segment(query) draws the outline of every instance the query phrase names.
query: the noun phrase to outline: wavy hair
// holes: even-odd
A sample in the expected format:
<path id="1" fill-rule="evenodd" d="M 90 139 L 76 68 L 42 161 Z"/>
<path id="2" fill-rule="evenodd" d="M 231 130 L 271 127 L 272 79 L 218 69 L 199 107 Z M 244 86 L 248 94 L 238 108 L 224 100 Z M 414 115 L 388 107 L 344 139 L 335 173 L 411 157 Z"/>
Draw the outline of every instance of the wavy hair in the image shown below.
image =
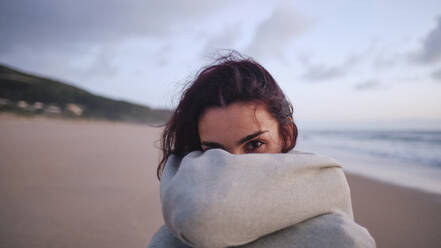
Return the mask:
<path id="1" fill-rule="evenodd" d="M 185 89 L 177 106 L 169 120 L 165 125 L 160 141 L 162 156 L 156 171 L 159 181 L 166 162 L 170 155 L 184 156 L 192 151 L 201 150 L 200 136 L 198 130 L 198 120 L 207 109 L 215 107 L 225 107 L 233 103 L 242 102 L 255 102 L 262 103 L 270 114 L 279 123 L 279 131 L 283 141 L 283 148 L 282 152 L 286 152 L 295 147 L 298 133 L 298 129 L 293 120 L 293 107 L 269 72 L 253 59 L 244 57 L 236 52 L 232 52 L 226 56 L 219 57 L 212 65 L 202 68 L 195 78 Z"/>

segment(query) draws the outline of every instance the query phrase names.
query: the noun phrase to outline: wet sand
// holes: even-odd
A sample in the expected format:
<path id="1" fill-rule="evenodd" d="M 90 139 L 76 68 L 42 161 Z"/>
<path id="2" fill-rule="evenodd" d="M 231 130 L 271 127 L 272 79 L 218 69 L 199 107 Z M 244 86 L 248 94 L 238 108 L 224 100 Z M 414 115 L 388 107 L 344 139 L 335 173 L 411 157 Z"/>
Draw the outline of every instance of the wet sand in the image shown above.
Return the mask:
<path id="1" fill-rule="evenodd" d="M 2 114 L 0 118 L 0 247 L 145 247 L 156 230 L 163 223 L 159 205 L 158 182 L 156 178 L 156 166 L 159 154 L 155 144 L 159 137 L 160 129 L 141 125 L 95 121 L 70 121 L 40 118 L 23 118 Z M 351 190 L 356 221 L 367 228 L 375 238 L 379 247 L 441 247 L 441 196 L 379 182 L 354 175 L 347 175 Z"/>
<path id="2" fill-rule="evenodd" d="M 376 241 L 378 247 L 400 247 L 404 248 L 411 247 L 441 247 L 441 195 L 428 193 L 422 191 L 384 183 L 356 175 L 347 174 L 347 178 L 351 189 L 352 201 L 354 213 L 355 221 L 367 228 Z"/>

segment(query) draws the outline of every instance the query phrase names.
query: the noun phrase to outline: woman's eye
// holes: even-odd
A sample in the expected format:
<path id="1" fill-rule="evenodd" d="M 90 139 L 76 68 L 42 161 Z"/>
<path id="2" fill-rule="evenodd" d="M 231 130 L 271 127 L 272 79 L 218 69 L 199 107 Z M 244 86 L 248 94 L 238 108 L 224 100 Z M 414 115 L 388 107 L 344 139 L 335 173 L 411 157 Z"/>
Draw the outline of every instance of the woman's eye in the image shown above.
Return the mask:
<path id="1" fill-rule="evenodd" d="M 246 148 L 247 152 L 251 152 L 256 150 L 264 144 L 264 143 L 259 140 L 253 140 L 246 144 Z"/>

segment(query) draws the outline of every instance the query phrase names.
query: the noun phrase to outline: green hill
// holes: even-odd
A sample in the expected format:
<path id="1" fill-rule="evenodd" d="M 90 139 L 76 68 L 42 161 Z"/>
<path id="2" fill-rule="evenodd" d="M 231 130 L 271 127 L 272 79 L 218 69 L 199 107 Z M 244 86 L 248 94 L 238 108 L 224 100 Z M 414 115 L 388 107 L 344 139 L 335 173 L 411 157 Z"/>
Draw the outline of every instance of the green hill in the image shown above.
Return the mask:
<path id="1" fill-rule="evenodd" d="M 141 123 L 158 123 L 165 122 L 171 114 L 170 110 L 164 109 L 154 109 L 125 101 L 115 100 L 93 94 L 85 90 L 54 80 L 22 72 L 0 64 L 0 112 L 14 112 L 19 114 L 36 115 L 45 115 L 66 117 L 94 119 L 117 121 L 123 121 Z"/>

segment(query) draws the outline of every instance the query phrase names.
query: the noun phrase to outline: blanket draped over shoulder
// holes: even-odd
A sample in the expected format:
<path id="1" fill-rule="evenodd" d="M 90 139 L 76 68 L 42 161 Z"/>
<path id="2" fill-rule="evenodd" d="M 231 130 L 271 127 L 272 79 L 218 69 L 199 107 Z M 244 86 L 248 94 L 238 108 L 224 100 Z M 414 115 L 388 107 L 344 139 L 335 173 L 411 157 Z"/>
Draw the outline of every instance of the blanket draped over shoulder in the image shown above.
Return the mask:
<path id="1" fill-rule="evenodd" d="M 312 153 L 302 152 L 294 150 L 281 154 L 251 154 L 233 155 L 221 149 L 212 149 L 205 152 L 195 151 L 182 158 L 173 155 L 168 159 L 163 172 L 160 185 L 160 198 L 165 226 L 161 227 L 150 242 L 149 247 L 208 247 L 212 248 L 237 246 L 246 247 L 375 247 L 375 242 L 366 229 L 354 222 L 349 187 L 342 169 L 338 162 L 330 158 Z"/>

